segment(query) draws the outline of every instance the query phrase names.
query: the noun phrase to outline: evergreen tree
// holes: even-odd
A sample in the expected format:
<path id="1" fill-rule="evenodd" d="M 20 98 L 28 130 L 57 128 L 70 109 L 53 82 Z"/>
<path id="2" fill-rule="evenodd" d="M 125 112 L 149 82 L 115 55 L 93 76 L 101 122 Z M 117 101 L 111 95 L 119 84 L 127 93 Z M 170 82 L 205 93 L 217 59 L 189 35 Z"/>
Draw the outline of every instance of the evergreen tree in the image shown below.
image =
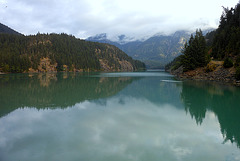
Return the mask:
<path id="1" fill-rule="evenodd" d="M 239 3 L 234 7 L 236 8 L 231 8 L 231 9 L 223 7 L 223 12 L 220 19 L 220 23 L 218 28 L 216 31 L 215 37 L 213 41 L 212 54 L 213 57 L 221 60 L 228 56 L 237 55 L 240 53 L 240 5 Z"/>
<path id="2" fill-rule="evenodd" d="M 194 37 L 192 34 L 189 40 L 185 45 L 184 50 L 183 48 L 183 53 L 184 55 L 182 59 L 182 64 L 184 68 L 185 71 L 192 70 L 198 67 L 202 67 L 206 65 L 207 64 L 206 53 L 206 42 L 201 30 L 196 30 L 196 33 Z"/>

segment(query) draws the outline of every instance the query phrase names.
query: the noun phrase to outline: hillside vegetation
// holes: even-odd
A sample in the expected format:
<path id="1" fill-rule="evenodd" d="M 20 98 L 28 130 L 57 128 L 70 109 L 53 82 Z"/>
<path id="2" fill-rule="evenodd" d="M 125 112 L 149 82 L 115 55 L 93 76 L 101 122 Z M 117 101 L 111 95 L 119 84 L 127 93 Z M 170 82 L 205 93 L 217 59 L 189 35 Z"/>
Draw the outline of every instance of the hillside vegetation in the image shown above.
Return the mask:
<path id="1" fill-rule="evenodd" d="M 197 30 L 195 37 L 191 36 L 190 40 L 186 44 L 182 52 L 183 54 L 175 59 L 175 60 L 166 66 L 166 70 L 171 70 L 175 74 L 180 75 L 180 77 L 193 77 L 193 75 L 189 75 L 189 73 L 200 73 L 196 71 L 201 71 L 202 75 L 201 79 L 219 79 L 222 77 L 224 81 L 229 80 L 233 82 L 240 79 L 240 2 L 235 7 L 230 9 L 223 7 L 223 12 L 220 19 L 220 23 L 218 29 L 207 34 L 205 40 L 201 33 L 201 30 Z M 194 74 L 194 77 L 198 77 L 198 74 Z M 219 64 L 215 62 L 224 62 Z M 218 73 L 217 77 L 214 76 Z M 200 67 L 202 69 L 196 69 Z M 190 71 L 194 71 L 196 72 L 188 72 Z"/>
<path id="2" fill-rule="evenodd" d="M 145 64 L 139 61 L 134 60 L 122 51 L 116 47 L 111 45 L 91 42 L 86 41 L 78 39 L 73 36 L 65 34 L 41 34 L 26 36 L 20 35 L 0 34 L 0 72 L 8 73 L 35 72 L 67 71 L 132 71 L 141 69 L 145 69 Z"/>

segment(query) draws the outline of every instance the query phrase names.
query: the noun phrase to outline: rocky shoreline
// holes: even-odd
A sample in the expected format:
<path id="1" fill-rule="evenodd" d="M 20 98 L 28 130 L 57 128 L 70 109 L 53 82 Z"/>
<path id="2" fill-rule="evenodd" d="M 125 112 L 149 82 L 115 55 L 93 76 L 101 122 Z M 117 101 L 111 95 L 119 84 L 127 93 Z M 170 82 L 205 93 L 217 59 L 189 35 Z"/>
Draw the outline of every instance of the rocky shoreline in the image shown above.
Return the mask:
<path id="1" fill-rule="evenodd" d="M 232 84 L 238 86 L 240 86 L 240 81 L 235 78 L 236 71 L 234 67 L 228 68 L 224 68 L 223 66 L 223 62 L 221 61 L 212 61 L 211 60 L 210 65 L 213 65 L 214 67 L 212 71 L 207 71 L 206 68 L 208 67 L 202 67 L 191 71 L 183 72 L 183 68 L 182 66 L 176 70 L 172 71 L 169 72 L 178 78 L 182 80 L 186 79 L 197 80 L 202 80 L 219 82 L 223 83 Z"/>

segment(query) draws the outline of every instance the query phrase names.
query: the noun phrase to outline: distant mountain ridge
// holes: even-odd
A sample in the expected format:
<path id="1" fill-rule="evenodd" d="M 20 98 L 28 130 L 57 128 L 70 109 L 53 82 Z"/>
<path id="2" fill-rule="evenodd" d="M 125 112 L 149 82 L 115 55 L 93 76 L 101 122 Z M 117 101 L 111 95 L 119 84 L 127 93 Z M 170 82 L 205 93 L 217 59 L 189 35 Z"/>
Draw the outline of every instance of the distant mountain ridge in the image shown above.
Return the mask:
<path id="1" fill-rule="evenodd" d="M 12 29 L 7 26 L 2 24 L 1 22 L 0 25 L 0 33 L 9 34 L 22 35 L 20 33 Z"/>
<path id="2" fill-rule="evenodd" d="M 190 33 L 186 31 L 178 31 L 171 35 L 155 35 L 143 41 L 138 40 L 132 41 L 125 41 L 126 36 L 122 35 L 118 36 L 119 39 L 115 41 L 109 40 L 106 33 L 95 35 L 97 36 L 90 37 L 85 40 L 89 41 L 104 43 L 107 43 L 116 46 L 135 59 L 143 61 L 147 66 L 149 68 L 159 68 L 164 67 L 167 63 L 171 61 L 176 57 L 180 55 L 181 53 L 182 48 L 187 40 L 189 39 L 190 35 Z"/>
<path id="3" fill-rule="evenodd" d="M 162 68 L 176 57 L 180 55 L 185 43 L 186 43 L 192 33 L 188 31 L 181 30 L 169 35 L 157 34 L 152 36 L 145 40 L 134 40 L 134 38 L 130 38 L 125 35 L 120 35 L 117 39 L 113 40 L 110 39 L 106 33 L 99 34 L 95 36 L 90 37 L 85 40 L 89 41 L 98 42 L 102 43 L 106 43 L 117 46 L 119 48 L 127 54 L 135 59 L 142 61 L 146 64 L 148 68 Z M 214 29 L 208 29 L 203 31 L 204 35 L 213 30 Z"/>

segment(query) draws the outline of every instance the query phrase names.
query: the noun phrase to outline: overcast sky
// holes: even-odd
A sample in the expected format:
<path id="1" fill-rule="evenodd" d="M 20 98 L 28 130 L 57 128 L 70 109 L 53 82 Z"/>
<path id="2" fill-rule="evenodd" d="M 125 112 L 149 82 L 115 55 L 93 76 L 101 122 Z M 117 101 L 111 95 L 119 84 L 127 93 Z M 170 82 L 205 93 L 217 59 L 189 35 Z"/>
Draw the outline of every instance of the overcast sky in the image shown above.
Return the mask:
<path id="1" fill-rule="evenodd" d="M 106 33 L 111 36 L 122 34 L 139 38 L 158 33 L 169 33 L 178 30 L 188 29 L 195 30 L 196 28 L 217 27 L 222 11 L 222 6 L 229 7 L 233 7 L 240 1 L 236 0 L 0 0 L 0 22 L 26 35 L 39 33 L 65 33 L 74 35 L 79 38 L 86 38 L 95 34 Z"/>

